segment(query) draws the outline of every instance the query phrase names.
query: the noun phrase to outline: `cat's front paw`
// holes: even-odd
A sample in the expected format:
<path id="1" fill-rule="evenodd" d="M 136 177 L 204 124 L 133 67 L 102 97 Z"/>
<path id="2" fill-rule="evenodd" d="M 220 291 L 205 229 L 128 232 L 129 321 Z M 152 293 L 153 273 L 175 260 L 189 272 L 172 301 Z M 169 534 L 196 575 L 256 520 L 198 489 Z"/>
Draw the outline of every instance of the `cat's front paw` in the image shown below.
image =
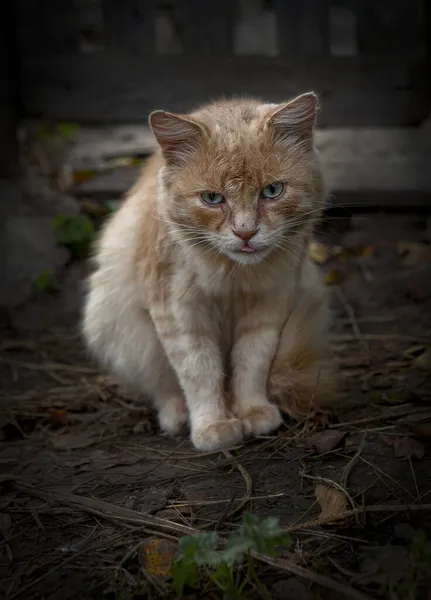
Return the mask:
<path id="1" fill-rule="evenodd" d="M 237 416 L 241 418 L 245 435 L 249 436 L 250 435 L 258 436 L 267 434 L 277 429 L 282 424 L 283 420 L 280 411 L 275 405 L 267 403 L 268 404 L 253 407 L 245 411 L 240 415 Z"/>
<path id="2" fill-rule="evenodd" d="M 184 398 L 178 395 L 179 396 L 174 396 L 163 402 L 158 412 L 158 419 L 161 430 L 166 434 L 170 436 L 174 436 L 180 433 L 187 423 L 188 421 L 188 410 Z"/>
<path id="3" fill-rule="evenodd" d="M 216 421 L 206 425 L 193 428 L 191 438 L 194 445 L 198 450 L 207 451 L 212 451 L 235 446 L 243 441 L 243 432 L 241 420 L 237 419 L 225 419 Z"/>

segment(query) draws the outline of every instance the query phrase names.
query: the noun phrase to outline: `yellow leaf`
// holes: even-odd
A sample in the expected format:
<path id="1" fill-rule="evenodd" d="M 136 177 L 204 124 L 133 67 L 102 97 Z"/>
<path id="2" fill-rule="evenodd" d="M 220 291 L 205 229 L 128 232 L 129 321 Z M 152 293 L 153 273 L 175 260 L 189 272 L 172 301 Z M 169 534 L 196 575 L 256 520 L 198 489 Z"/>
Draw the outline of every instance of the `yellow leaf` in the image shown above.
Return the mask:
<path id="1" fill-rule="evenodd" d="M 142 164 L 142 160 L 137 157 L 133 156 L 119 156 L 121 157 L 116 157 L 109 160 L 108 165 L 111 168 L 119 168 L 133 166 L 138 166 Z"/>
<path id="2" fill-rule="evenodd" d="M 376 248 L 374 247 L 376 246 L 364 246 L 360 247 L 358 254 L 362 257 L 364 258 L 368 258 L 372 257 L 375 253 Z"/>
<path id="3" fill-rule="evenodd" d="M 340 271 L 336 269 L 325 272 L 324 281 L 326 285 L 331 285 L 340 283 L 343 279 L 343 275 L 341 271 Z"/>
<path id="4" fill-rule="evenodd" d="M 95 176 L 96 175 L 96 171 L 89 170 L 87 171 L 77 171 L 73 172 L 73 180 L 75 184 L 83 183 L 84 182 L 89 180 Z"/>
<path id="5" fill-rule="evenodd" d="M 427 244 L 415 242 L 399 241 L 397 244 L 397 254 L 402 257 L 401 264 L 404 266 L 414 266 L 422 262 L 431 261 L 431 246 Z"/>
<path id="6" fill-rule="evenodd" d="M 141 565 L 150 575 L 163 578 L 168 576 L 170 571 L 171 561 L 175 557 L 177 546 L 174 542 L 166 539 L 154 537 L 151 537 L 144 541 L 139 555 Z"/>
<path id="7" fill-rule="evenodd" d="M 322 244 L 315 241 L 311 241 L 308 248 L 310 256 L 315 263 L 319 264 L 323 264 L 327 262 L 330 256 L 328 249 Z"/>
<path id="8" fill-rule="evenodd" d="M 323 484 L 317 484 L 315 491 L 316 499 L 320 506 L 321 510 L 320 518 L 328 522 L 336 521 L 343 518 L 344 514 L 349 508 L 345 494 L 340 490 L 334 488 Z"/>

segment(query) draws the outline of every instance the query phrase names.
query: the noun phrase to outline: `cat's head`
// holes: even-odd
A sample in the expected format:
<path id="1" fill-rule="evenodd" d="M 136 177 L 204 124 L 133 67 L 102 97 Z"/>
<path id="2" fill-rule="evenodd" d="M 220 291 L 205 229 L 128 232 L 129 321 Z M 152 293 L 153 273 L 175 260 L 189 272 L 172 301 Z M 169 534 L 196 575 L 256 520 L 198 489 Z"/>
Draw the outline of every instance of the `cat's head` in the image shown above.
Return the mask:
<path id="1" fill-rule="evenodd" d="M 159 111 L 150 114 L 150 124 L 164 156 L 165 164 L 161 177 L 165 213 L 185 242 L 196 250 L 208 254 L 212 250 L 242 264 L 257 264 L 274 251 L 294 253 L 298 246 L 296 234 L 318 215 L 323 203 L 324 195 L 321 169 L 313 146 L 313 137 L 317 108 L 317 99 L 314 93 L 307 93 L 283 104 L 267 104 L 246 100 L 223 101 L 209 105 L 189 115 L 180 115 Z"/>

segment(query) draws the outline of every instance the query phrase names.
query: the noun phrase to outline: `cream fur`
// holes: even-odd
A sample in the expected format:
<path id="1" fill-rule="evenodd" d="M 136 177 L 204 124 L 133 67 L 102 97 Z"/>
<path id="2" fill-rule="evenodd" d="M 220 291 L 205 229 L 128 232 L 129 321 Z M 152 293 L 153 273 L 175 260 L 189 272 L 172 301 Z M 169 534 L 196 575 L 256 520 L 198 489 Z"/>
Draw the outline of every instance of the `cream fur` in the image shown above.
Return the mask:
<path id="1" fill-rule="evenodd" d="M 215 103 L 186 116 L 157 112 L 151 116 L 151 125 L 161 148 L 148 162 L 141 177 L 121 207 L 104 228 L 95 255 L 96 269 L 90 279 L 82 329 L 89 347 L 99 361 L 125 383 L 153 400 L 162 430 L 174 435 L 188 422 L 195 447 L 206 451 L 239 444 L 245 435 L 267 434 L 283 422 L 278 408 L 294 416 L 304 415 L 330 395 L 333 381 L 327 329 L 329 315 L 325 288 L 315 267 L 304 255 L 313 222 L 323 206 L 324 188 L 320 165 L 312 141 L 316 104 L 315 96 L 309 93 L 283 105 L 266 105 L 253 100 Z M 263 186 L 281 181 L 285 188 L 279 199 L 269 201 L 260 196 Z M 206 206 L 199 194 L 205 191 L 222 193 L 226 200 L 222 206 Z M 240 251 L 245 242 L 237 236 L 256 231 L 250 241 L 255 252 Z"/>

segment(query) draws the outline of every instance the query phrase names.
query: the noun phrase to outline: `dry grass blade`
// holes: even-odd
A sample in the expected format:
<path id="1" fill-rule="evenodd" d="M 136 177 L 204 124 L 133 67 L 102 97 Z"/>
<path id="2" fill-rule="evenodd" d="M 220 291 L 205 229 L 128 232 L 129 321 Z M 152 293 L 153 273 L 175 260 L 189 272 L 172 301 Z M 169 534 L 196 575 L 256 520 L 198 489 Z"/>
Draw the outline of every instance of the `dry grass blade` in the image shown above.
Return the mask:
<path id="1" fill-rule="evenodd" d="M 346 519 L 352 516 L 360 515 L 365 513 L 380 512 L 406 512 L 410 511 L 415 512 L 424 511 L 431 511 L 431 504 L 416 504 L 402 505 L 398 504 L 390 505 L 391 504 L 385 505 L 377 505 L 363 506 L 351 509 L 344 512 L 339 515 L 339 519 Z M 318 526 L 326 525 L 330 523 L 333 519 L 323 518 L 319 518 L 321 517 L 302 523 L 295 524 L 284 528 L 285 533 L 291 533 L 305 529 Z"/>
<path id="2" fill-rule="evenodd" d="M 238 462 L 229 451 L 223 451 L 224 456 L 229 459 L 241 474 L 244 479 L 246 486 L 246 492 L 244 496 L 240 501 L 239 505 L 232 510 L 228 512 L 228 515 L 225 515 L 225 518 L 234 516 L 244 508 L 251 498 L 253 486 L 252 480 L 249 474 L 244 467 L 240 464 Z"/>
<path id="3" fill-rule="evenodd" d="M 91 514 L 110 520 L 123 522 L 144 527 L 148 526 L 153 528 L 158 531 L 165 531 L 182 535 L 189 535 L 197 532 L 194 528 L 183 525 L 164 519 L 153 516 L 143 514 L 137 511 L 121 507 L 105 501 L 69 493 L 49 492 L 37 489 L 33 487 L 21 484 L 17 484 L 18 489 L 31 495 L 42 499 L 48 502 L 63 502 L 69 506 L 74 507 L 79 507 L 83 510 Z"/>
<path id="4" fill-rule="evenodd" d="M 294 562 L 284 558 L 275 558 L 266 556 L 252 552 L 252 555 L 257 559 L 275 568 L 292 573 L 304 579 L 326 588 L 340 593 L 350 600 L 373 600 L 373 598 L 356 590 L 349 586 L 336 580 L 320 574 L 295 564 Z"/>

